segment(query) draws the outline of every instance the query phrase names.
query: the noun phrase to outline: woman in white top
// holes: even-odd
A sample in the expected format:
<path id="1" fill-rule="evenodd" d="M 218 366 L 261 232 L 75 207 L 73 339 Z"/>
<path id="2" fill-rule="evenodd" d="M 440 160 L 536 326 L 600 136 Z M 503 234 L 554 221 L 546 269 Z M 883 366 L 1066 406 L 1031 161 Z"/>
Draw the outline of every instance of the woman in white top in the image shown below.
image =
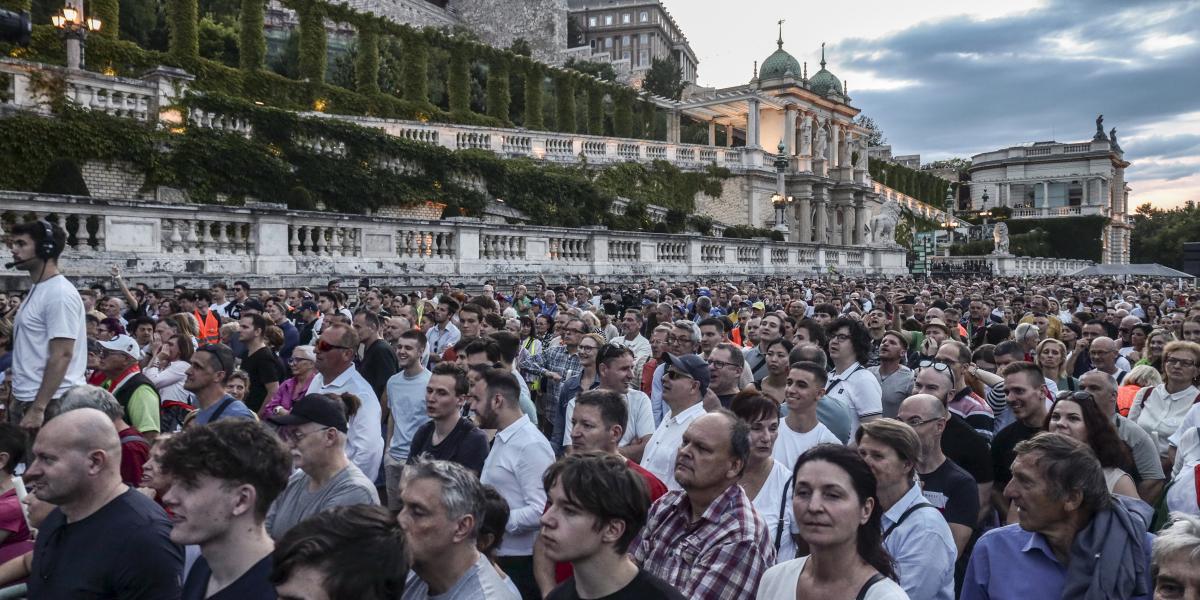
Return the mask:
<path id="1" fill-rule="evenodd" d="M 769 568 L 760 581 L 756 600 L 793 600 L 797 598 L 822 598 L 878 600 L 908 600 L 908 596 L 897 583 L 891 557 L 883 547 L 881 525 L 882 512 L 876 497 L 876 482 L 870 468 L 854 450 L 840 445 L 822 444 L 807 451 L 798 459 L 794 473 L 793 511 L 796 516 L 800 536 L 809 546 L 809 556 L 789 560 Z"/>
<path id="2" fill-rule="evenodd" d="M 189 336 L 173 334 L 162 343 L 160 349 L 143 372 L 154 384 L 162 401 L 174 401 L 188 403 L 191 394 L 184 389 L 184 383 L 190 360 L 194 351 L 194 347 Z"/>
<path id="3" fill-rule="evenodd" d="M 1064 391 L 1059 393 L 1048 414 L 1045 427 L 1047 431 L 1065 434 L 1087 444 L 1097 456 L 1102 466 L 1109 492 L 1133 498 L 1139 498 L 1136 486 L 1128 472 L 1135 467 L 1130 452 L 1119 436 L 1114 425 L 1100 410 L 1090 392 L 1082 391 Z"/>
<path id="4" fill-rule="evenodd" d="M 1155 441 L 1159 452 L 1165 463 L 1169 448 L 1169 439 L 1180 425 L 1200 393 L 1194 385 L 1200 373 L 1200 345 L 1193 342 L 1178 340 L 1167 344 L 1163 351 L 1163 366 L 1164 384 L 1150 388 L 1144 388 L 1134 397 L 1128 417 L 1148 432 Z"/>
<path id="5" fill-rule="evenodd" d="M 790 472 L 783 464 L 773 458 L 773 448 L 777 438 L 780 424 L 778 404 L 755 391 L 745 391 L 734 397 L 729 410 L 750 425 L 750 453 L 739 482 L 759 514 L 766 523 L 770 541 L 776 549 L 777 563 L 796 557 L 796 545 L 791 533 L 794 520 L 790 499 Z"/>

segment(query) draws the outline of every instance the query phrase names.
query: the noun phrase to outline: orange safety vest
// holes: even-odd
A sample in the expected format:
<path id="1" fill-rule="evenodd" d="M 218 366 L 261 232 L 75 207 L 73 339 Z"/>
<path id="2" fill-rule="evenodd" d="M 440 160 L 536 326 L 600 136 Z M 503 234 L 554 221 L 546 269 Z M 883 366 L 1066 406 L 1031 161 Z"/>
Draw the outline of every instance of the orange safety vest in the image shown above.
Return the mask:
<path id="1" fill-rule="evenodd" d="M 193 315 L 196 319 L 199 327 L 199 338 L 200 345 L 215 344 L 220 341 L 219 333 L 220 327 L 219 319 L 215 316 L 213 311 L 210 308 L 205 319 L 201 317 L 198 311 L 194 311 Z"/>

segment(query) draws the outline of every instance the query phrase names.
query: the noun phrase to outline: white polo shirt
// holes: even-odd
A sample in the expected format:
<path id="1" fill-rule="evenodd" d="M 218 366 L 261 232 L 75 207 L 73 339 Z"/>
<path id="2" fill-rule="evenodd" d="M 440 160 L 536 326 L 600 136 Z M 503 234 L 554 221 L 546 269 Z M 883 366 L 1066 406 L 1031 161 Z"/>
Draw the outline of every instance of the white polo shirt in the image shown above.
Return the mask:
<path id="1" fill-rule="evenodd" d="M 862 419 L 882 415 L 882 389 L 877 377 L 856 361 L 840 373 L 831 371 L 826 386 L 826 394 L 852 408 L 851 436 L 852 438 Z"/>
<path id="2" fill-rule="evenodd" d="M 703 402 L 698 403 L 682 411 L 678 415 L 672 414 L 665 417 L 652 435 L 646 446 L 640 465 L 660 479 L 669 490 L 682 490 L 674 475 L 677 452 L 682 444 L 682 436 L 692 421 L 705 414 Z"/>

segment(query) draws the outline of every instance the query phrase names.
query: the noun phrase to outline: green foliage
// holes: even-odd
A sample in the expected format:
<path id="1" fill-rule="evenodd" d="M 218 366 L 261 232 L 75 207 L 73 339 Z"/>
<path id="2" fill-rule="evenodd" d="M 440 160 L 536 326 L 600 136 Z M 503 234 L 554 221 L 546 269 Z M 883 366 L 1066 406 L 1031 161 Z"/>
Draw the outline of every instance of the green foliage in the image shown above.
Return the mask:
<path id="1" fill-rule="evenodd" d="M 199 21 L 198 32 L 199 50 L 200 56 L 233 67 L 239 66 L 239 34 L 234 28 L 214 21 L 208 17 L 204 17 Z"/>
<path id="2" fill-rule="evenodd" d="M 1071 259 L 1083 259 L 1099 262 L 1101 259 L 1103 231 L 1109 220 L 1102 216 L 1095 215 L 1090 216 L 1011 220 L 1007 222 L 1010 234 L 1010 248 L 1013 253 L 1028 256 Z M 1022 234 L 1033 233 L 1036 229 L 1044 233 L 1023 238 Z"/>
<path id="3" fill-rule="evenodd" d="M 506 123 L 509 121 L 510 102 L 508 61 L 501 55 L 497 54 L 492 57 L 489 63 L 487 78 L 487 115 Z"/>
<path id="4" fill-rule="evenodd" d="M 656 58 L 652 60 L 651 66 L 643 82 L 643 89 L 650 93 L 670 99 L 676 100 L 680 98 L 685 85 L 682 79 L 682 69 L 673 57 L 668 58 Z"/>
<path id="5" fill-rule="evenodd" d="M 31 0 L 0 0 L 0 9 L 16 12 L 27 12 L 31 10 L 32 6 Z"/>
<path id="6" fill-rule="evenodd" d="M 317 204 L 311 192 L 301 186 L 294 186 L 289 192 L 286 198 L 287 206 L 291 209 L 297 210 L 312 211 L 317 209 Z"/>
<path id="7" fill-rule="evenodd" d="M 470 66 L 467 52 L 453 51 L 450 53 L 449 76 L 447 87 L 449 109 L 451 113 L 465 113 L 470 111 Z"/>
<path id="8" fill-rule="evenodd" d="M 89 35 L 96 37 L 106 37 L 116 39 L 121 29 L 120 24 L 120 0 L 91 0 L 86 9 L 86 16 L 100 18 L 103 27 L 98 31 Z"/>
<path id="9" fill-rule="evenodd" d="M 532 57 L 532 49 L 530 44 L 525 38 L 516 38 L 509 47 L 508 51 L 517 56 Z"/>
<path id="10" fill-rule="evenodd" d="M 615 82 L 617 75 L 615 70 L 611 63 L 604 63 L 598 62 L 577 60 L 573 57 L 563 64 L 563 68 L 576 71 L 590 75 L 605 81 Z"/>
<path id="11" fill-rule="evenodd" d="M 543 117 L 543 97 L 544 73 L 540 65 L 536 63 L 531 63 L 526 66 L 525 97 L 524 127 L 533 130 L 541 130 L 545 128 Z"/>
<path id="12" fill-rule="evenodd" d="M 61 158 L 50 163 L 45 177 L 37 190 L 40 193 L 62 195 L 91 196 L 84 180 L 79 166 L 73 159 Z"/>
<path id="13" fill-rule="evenodd" d="M 409 102 L 422 103 L 429 103 L 428 66 L 428 50 L 424 40 L 418 35 L 412 34 L 404 37 L 403 42 L 404 61 L 403 66 L 404 73 L 403 98 Z"/>
<path id="14" fill-rule="evenodd" d="M 1136 264 L 1145 263 L 1158 263 L 1172 268 L 1183 269 L 1183 243 L 1200 241 L 1200 210 L 1194 201 L 1188 201 L 1182 206 L 1167 210 L 1154 208 L 1147 203 L 1138 207 L 1135 212 L 1133 229 L 1131 233 L 1131 262 Z"/>
<path id="15" fill-rule="evenodd" d="M 745 225 L 734 225 L 728 227 L 724 230 L 723 237 L 730 238 L 744 239 L 759 238 L 767 238 L 776 241 L 786 241 L 782 232 L 776 231 L 770 229 Z"/>
<path id="16" fill-rule="evenodd" d="M 323 82 L 325 77 L 327 58 L 327 36 L 324 24 L 324 14 L 322 4 L 313 0 L 303 0 L 297 3 L 298 13 L 300 23 L 299 28 L 300 39 L 299 44 L 299 71 L 302 78 L 312 82 Z"/>
<path id="17" fill-rule="evenodd" d="M 380 93 L 379 76 L 380 64 L 379 41 L 378 33 L 372 29 L 367 28 L 359 31 L 357 50 L 357 61 L 355 65 L 355 90 L 368 95 Z"/>
<path id="18" fill-rule="evenodd" d="M 604 135 L 604 91 L 596 85 L 589 85 L 587 88 L 587 133 L 594 135 Z"/>
<path id="19" fill-rule="evenodd" d="M 721 197 L 724 180 L 732 175 L 727 169 L 715 167 L 699 172 L 686 172 L 665 161 L 654 161 L 648 164 L 629 162 L 614 165 L 595 174 L 595 183 L 603 191 L 612 196 L 623 196 L 635 201 L 658 205 L 688 213 L 694 212 L 696 195 L 702 193 L 711 197 Z"/>
<path id="20" fill-rule="evenodd" d="M 633 94 L 627 91 L 622 91 L 615 94 L 613 98 L 614 102 L 614 114 L 613 118 L 614 128 L 614 134 L 619 137 L 631 137 L 634 135 Z"/>
<path id="21" fill-rule="evenodd" d="M 169 33 L 169 52 L 177 60 L 187 64 L 199 57 L 198 26 L 198 9 L 197 0 L 168 0 L 168 12 L 170 28 Z M 92 50 L 91 43 L 88 50 Z"/>
<path id="22" fill-rule="evenodd" d="M 299 45 L 300 37 L 297 31 L 291 31 L 284 44 L 281 52 L 277 55 L 271 58 L 268 64 L 268 68 L 275 73 L 290 79 L 295 79 L 299 78 Z"/>
<path id="23" fill-rule="evenodd" d="M 575 133 L 576 129 L 575 116 L 576 118 L 574 83 L 574 78 L 564 73 L 559 73 L 555 78 L 556 120 L 556 131 L 567 133 Z"/>
<path id="24" fill-rule="evenodd" d="M 868 171 L 873 179 L 884 185 L 935 207 L 945 209 L 945 201 L 946 193 L 950 188 L 950 182 L 928 172 L 915 170 L 896 164 L 874 159 L 868 159 Z"/>
<path id="25" fill-rule="evenodd" d="M 150 0 L 119 0 L 120 27 L 119 38 L 129 40 L 143 47 L 151 47 L 158 23 L 157 2 Z"/>
<path id="26" fill-rule="evenodd" d="M 244 70 L 258 70 L 264 67 L 266 54 L 266 41 L 264 31 L 265 0 L 242 0 L 240 8 L 240 67 Z"/>
<path id="27" fill-rule="evenodd" d="M 871 132 L 866 135 L 866 140 L 869 147 L 880 146 L 887 144 L 886 139 L 877 123 L 870 117 L 864 114 L 861 114 L 853 120 L 855 124 L 865 128 Z"/>
<path id="28" fill-rule="evenodd" d="M 568 17 L 567 26 L 567 47 L 572 48 L 585 45 L 583 32 L 577 18 L 573 17 Z"/>

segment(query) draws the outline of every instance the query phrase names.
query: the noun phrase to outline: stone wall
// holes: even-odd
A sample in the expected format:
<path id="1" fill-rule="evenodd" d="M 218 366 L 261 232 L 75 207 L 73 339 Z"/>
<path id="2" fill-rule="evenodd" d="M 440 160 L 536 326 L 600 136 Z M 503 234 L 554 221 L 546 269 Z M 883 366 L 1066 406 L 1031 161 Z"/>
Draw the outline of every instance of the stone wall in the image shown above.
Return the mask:
<path id="1" fill-rule="evenodd" d="M 567 0 L 451 0 L 450 9 L 457 12 L 462 24 L 477 33 L 484 42 L 499 48 L 508 48 L 517 38 L 522 38 L 531 44 L 534 59 L 553 65 L 561 64 L 567 45 Z"/>
<path id="2" fill-rule="evenodd" d="M 375 216 L 391 218 L 398 218 L 432 220 L 440 220 L 445 205 L 432 202 L 427 202 L 422 204 L 409 207 L 396 207 L 392 206 L 379 208 L 374 214 Z"/>
<path id="3" fill-rule="evenodd" d="M 410 24 L 417 27 L 433 26 L 437 28 L 462 24 L 457 15 L 423 0 L 348 0 L 345 4 L 349 7 L 360 11 L 373 13 L 399 23 Z"/>
<path id="4" fill-rule="evenodd" d="M 101 198 L 126 198 L 149 199 L 154 195 L 145 193 L 141 190 L 145 183 L 145 176 L 128 163 L 91 160 L 84 163 L 80 169 L 84 180 L 92 197 Z"/>
<path id="5" fill-rule="evenodd" d="M 749 215 L 747 201 L 749 183 L 746 177 L 738 176 L 724 181 L 721 197 L 716 198 L 700 193 L 696 195 L 695 200 L 696 214 L 712 217 L 716 221 L 730 225 L 749 225 Z"/>

